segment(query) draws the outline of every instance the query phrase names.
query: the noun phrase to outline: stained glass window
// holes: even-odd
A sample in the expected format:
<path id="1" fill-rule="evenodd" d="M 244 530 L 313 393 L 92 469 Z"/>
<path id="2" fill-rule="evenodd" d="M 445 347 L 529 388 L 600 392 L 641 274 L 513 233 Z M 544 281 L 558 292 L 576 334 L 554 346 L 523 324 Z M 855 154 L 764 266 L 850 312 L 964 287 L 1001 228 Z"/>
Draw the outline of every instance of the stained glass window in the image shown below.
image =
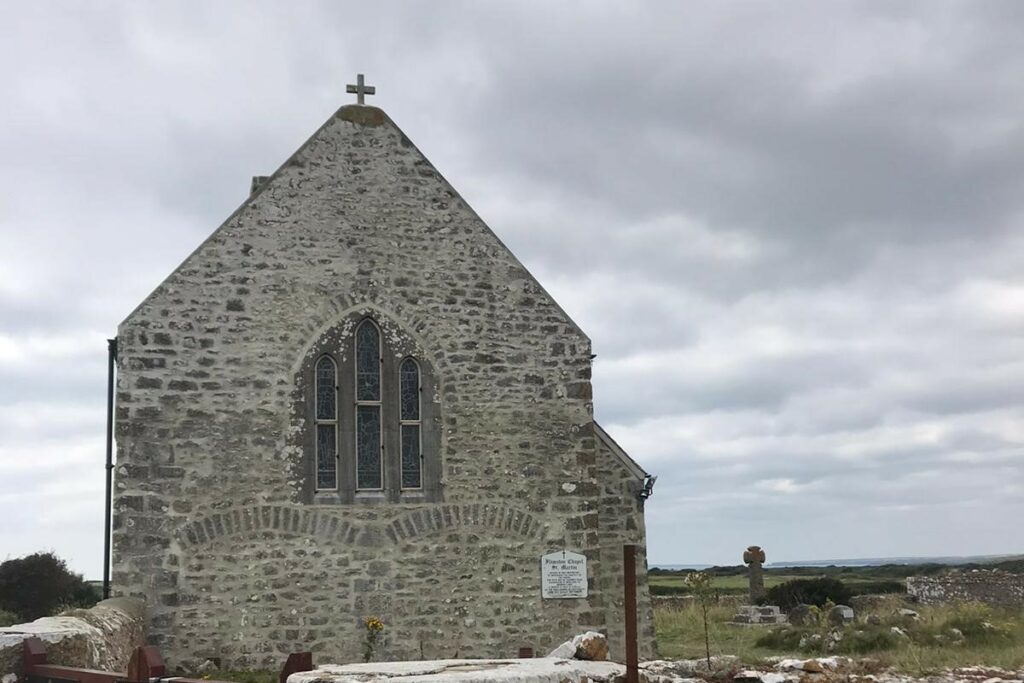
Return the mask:
<path id="1" fill-rule="evenodd" d="M 337 489 L 337 429 L 336 366 L 331 358 L 324 356 L 317 363 L 315 373 L 315 401 L 317 472 L 317 489 Z"/>
<path id="2" fill-rule="evenodd" d="M 381 409 L 379 405 L 358 405 L 356 412 L 356 449 L 357 489 L 383 489 L 381 461 L 381 421 L 380 417 Z"/>
<path id="3" fill-rule="evenodd" d="M 402 474 L 402 488 L 421 488 L 421 457 L 420 424 L 401 424 L 401 432 L 402 452 L 401 456 Z"/>
<path id="4" fill-rule="evenodd" d="M 375 324 L 368 320 L 364 320 L 357 330 L 356 335 L 356 401 L 380 401 L 380 342 L 379 333 Z"/>
<path id="5" fill-rule="evenodd" d="M 315 490 L 333 492 L 318 497 L 324 501 L 347 502 L 377 498 L 385 491 L 398 495 L 401 490 L 410 494 L 387 497 L 396 500 L 427 500 L 439 493 L 436 480 L 438 468 L 433 459 L 438 448 L 437 419 L 433 403 L 423 404 L 422 393 L 433 394 L 434 381 L 428 361 L 405 355 L 406 343 L 392 345 L 374 318 L 367 316 L 357 320 L 339 347 L 335 338 L 326 338 L 317 347 L 322 355 L 314 358 L 308 407 L 315 462 Z"/>
<path id="6" fill-rule="evenodd" d="M 403 361 L 400 370 L 400 404 L 401 420 L 407 420 L 414 421 L 419 420 L 420 406 L 420 384 L 419 367 L 414 359 L 408 358 Z"/>
<path id="7" fill-rule="evenodd" d="M 422 474 L 420 424 L 420 373 L 418 364 L 413 358 L 407 358 L 402 363 L 399 370 L 400 429 L 401 463 L 401 488 L 406 489 L 413 489 L 422 487 Z"/>
<path id="8" fill-rule="evenodd" d="M 316 420 L 336 420 L 336 371 L 334 361 L 325 355 L 318 361 L 316 369 Z"/>
<path id="9" fill-rule="evenodd" d="M 336 424 L 317 424 L 317 489 L 333 489 L 337 487 Z"/>
<path id="10" fill-rule="evenodd" d="M 356 489 L 383 489 L 381 439 L 381 367 L 380 334 L 375 324 L 367 319 L 362 322 L 356 330 L 355 341 L 356 397 Z"/>

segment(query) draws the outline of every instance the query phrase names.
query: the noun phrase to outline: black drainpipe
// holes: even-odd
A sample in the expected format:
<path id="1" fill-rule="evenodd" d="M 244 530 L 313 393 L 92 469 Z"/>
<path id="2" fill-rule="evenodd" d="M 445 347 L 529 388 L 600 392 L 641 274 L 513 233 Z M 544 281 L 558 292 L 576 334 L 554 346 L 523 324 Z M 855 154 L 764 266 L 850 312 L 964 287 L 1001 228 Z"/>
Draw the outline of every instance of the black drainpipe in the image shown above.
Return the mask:
<path id="1" fill-rule="evenodd" d="M 112 455 L 113 439 L 113 417 L 114 375 L 117 356 L 117 338 L 108 339 L 107 407 L 106 438 L 106 481 L 105 504 L 104 541 L 103 590 L 104 600 L 110 597 L 111 539 L 112 483 L 113 459 Z"/>

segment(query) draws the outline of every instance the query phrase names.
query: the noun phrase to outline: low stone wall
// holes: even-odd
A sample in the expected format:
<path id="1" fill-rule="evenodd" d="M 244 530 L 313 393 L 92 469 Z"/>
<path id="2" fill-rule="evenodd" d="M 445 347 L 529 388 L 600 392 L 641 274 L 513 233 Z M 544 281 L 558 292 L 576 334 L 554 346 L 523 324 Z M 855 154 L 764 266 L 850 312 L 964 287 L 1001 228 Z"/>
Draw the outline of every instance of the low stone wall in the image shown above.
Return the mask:
<path id="1" fill-rule="evenodd" d="M 997 607 L 1024 607 L 1024 575 L 1010 573 L 997 570 L 984 570 L 977 569 L 969 571 L 954 571 L 934 577 L 909 577 L 906 582 L 908 595 L 924 604 L 935 604 L 953 602 L 978 602 Z"/>
<path id="2" fill-rule="evenodd" d="M 76 609 L 54 617 L 45 617 L 29 623 L 0 628 L 0 675 L 5 681 L 10 674 L 21 674 L 22 641 L 30 637 L 36 637 L 46 643 L 49 662 L 58 665 L 105 670 L 124 671 L 134 648 L 145 644 L 145 607 L 140 601 L 124 598 L 116 598 L 103 601 L 90 609 Z"/>

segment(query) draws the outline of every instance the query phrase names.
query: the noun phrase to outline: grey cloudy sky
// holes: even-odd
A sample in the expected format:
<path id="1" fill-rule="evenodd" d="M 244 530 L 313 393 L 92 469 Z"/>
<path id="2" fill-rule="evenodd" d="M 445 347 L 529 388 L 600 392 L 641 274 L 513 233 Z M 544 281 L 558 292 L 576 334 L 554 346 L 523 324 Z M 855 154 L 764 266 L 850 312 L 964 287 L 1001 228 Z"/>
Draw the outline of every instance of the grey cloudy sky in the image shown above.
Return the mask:
<path id="1" fill-rule="evenodd" d="M 379 90 L 374 102 L 385 109 L 594 339 L 596 416 L 659 481 L 648 509 L 650 558 L 656 563 L 738 563 L 742 547 L 759 542 L 773 559 L 1024 552 L 1024 197 L 1024 2 L 709 2 L 621 3 L 58 2 L 0 2 L 0 329 L 0 558 L 50 547 L 93 578 L 101 573 L 105 341 L 121 319 L 245 198 L 251 175 L 270 173 L 348 97 L 343 88 L 361 70 Z"/>

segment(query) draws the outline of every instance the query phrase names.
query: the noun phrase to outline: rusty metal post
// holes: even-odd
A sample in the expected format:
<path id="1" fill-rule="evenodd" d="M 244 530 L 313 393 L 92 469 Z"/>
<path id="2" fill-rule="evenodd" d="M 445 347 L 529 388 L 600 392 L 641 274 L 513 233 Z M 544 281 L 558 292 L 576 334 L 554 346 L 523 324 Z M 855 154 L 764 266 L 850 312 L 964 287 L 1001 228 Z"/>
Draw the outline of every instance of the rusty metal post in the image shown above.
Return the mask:
<path id="1" fill-rule="evenodd" d="M 47 664 L 47 656 L 46 647 L 43 641 L 36 637 L 28 637 L 22 643 L 22 674 L 26 678 L 34 673 L 34 667 Z"/>
<path id="2" fill-rule="evenodd" d="M 623 546 L 623 568 L 625 615 L 625 631 L 626 683 L 639 683 L 637 628 L 637 602 L 636 591 L 637 587 L 636 570 L 636 545 L 628 544 Z"/>
<path id="3" fill-rule="evenodd" d="M 135 649 L 129 661 L 126 676 L 127 681 L 142 683 L 148 683 L 151 679 L 165 676 L 166 669 L 158 648 L 154 646 L 140 646 Z"/>
<path id="4" fill-rule="evenodd" d="M 313 659 L 312 652 L 294 652 L 289 655 L 279 675 L 279 683 L 286 683 L 289 676 L 294 673 L 313 670 Z"/>

